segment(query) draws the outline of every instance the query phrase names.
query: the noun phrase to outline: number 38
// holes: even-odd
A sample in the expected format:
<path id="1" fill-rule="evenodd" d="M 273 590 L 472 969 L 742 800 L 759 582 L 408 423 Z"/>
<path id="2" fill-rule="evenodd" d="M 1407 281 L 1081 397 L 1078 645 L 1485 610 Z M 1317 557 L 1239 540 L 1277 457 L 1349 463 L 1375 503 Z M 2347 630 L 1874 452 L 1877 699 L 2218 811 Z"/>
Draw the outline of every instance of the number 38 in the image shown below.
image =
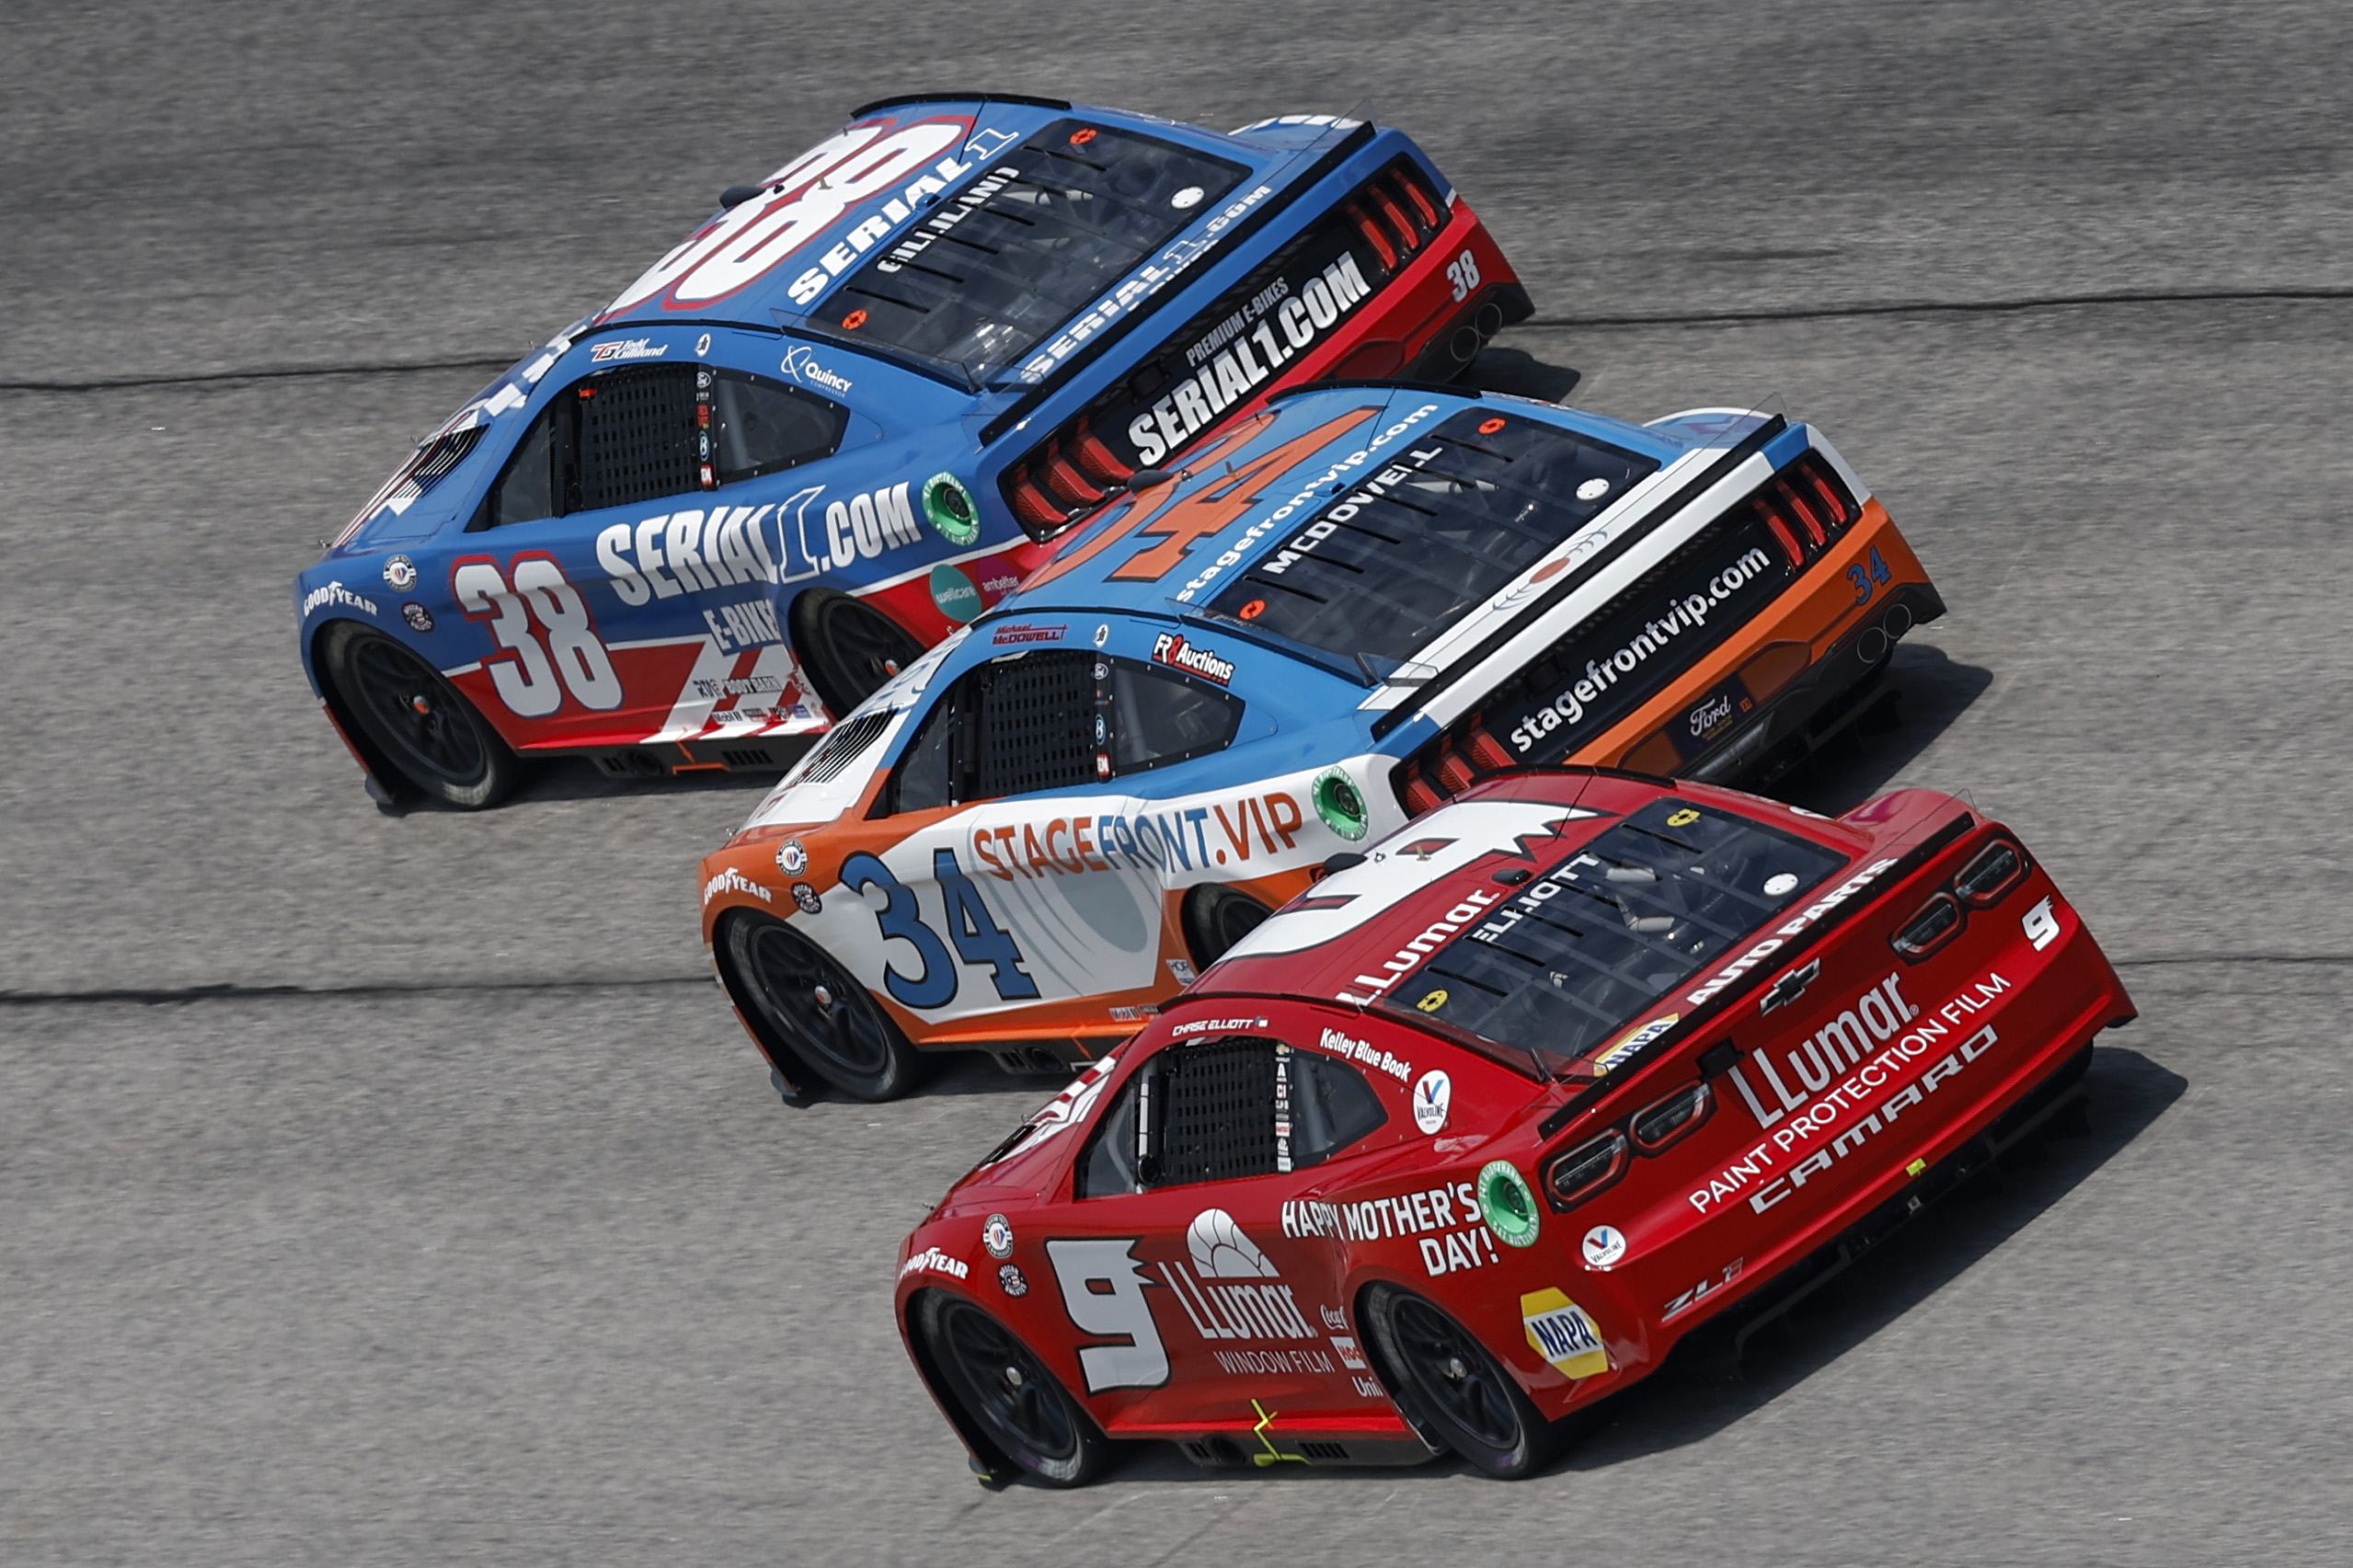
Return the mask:
<path id="1" fill-rule="evenodd" d="M 1475 258 L 1470 250 L 1466 249 L 1446 268 L 1446 274 L 1452 289 L 1452 299 L 1462 301 L 1480 283 L 1481 276 Z"/>
<path id="2" fill-rule="evenodd" d="M 545 717 L 560 709 L 566 691 L 591 710 L 607 711 L 620 706 L 624 692 L 606 648 L 596 635 L 585 600 L 551 556 L 529 554 L 511 563 L 512 587 L 495 562 L 482 557 L 462 561 L 453 569 L 452 587 L 459 606 L 469 619 L 491 618 L 491 632 L 504 653 L 483 661 L 499 699 L 521 717 Z"/>

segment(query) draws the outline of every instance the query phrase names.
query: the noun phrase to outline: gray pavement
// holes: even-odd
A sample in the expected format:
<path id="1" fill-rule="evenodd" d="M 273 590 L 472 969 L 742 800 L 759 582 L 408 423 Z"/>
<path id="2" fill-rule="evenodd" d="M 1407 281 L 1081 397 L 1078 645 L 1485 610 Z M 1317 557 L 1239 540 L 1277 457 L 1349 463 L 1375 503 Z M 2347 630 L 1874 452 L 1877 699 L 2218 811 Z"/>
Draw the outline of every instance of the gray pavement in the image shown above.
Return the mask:
<path id="1" fill-rule="evenodd" d="M 0 26 L 0 1562 L 2336 1562 L 2349 1555 L 2347 1059 L 2334 1035 L 2353 974 L 2338 715 L 2353 702 L 2345 531 L 2353 267 L 2347 15 L 2336 6 L 1714 6 L 1431 10 L 1384 4 L 983 13 L 966 7 L 17 7 Z M 924 1206 L 1052 1085 L 964 1068 L 896 1106 L 777 1106 L 695 944 L 691 866 L 757 798 L 742 780 L 625 790 L 563 768 L 499 813 L 378 815 L 308 697 L 293 658 L 289 580 L 411 441 L 521 348 L 605 299 L 736 181 L 765 171 L 869 96 L 975 82 L 1132 105 L 1220 124 L 1370 99 L 1429 145 L 1493 225 L 1541 305 L 1483 369 L 1495 381 L 1578 378 L 1578 402 L 1627 417 L 1770 396 L 1827 429 L 1894 510 L 1954 607 L 1902 652 L 1908 725 L 1792 787 L 1825 810 L 1899 783 L 1961 789 L 2026 833 L 2118 961 L 2144 1012 L 2094 1069 L 2095 1135 L 1878 1254 L 1734 1379 L 1680 1367 L 1632 1394 L 1555 1473 L 1509 1488 L 1457 1471 L 1209 1476 L 1153 1452 L 1086 1494 L 981 1493 L 903 1360 L 887 1313 L 892 1247 Z"/>

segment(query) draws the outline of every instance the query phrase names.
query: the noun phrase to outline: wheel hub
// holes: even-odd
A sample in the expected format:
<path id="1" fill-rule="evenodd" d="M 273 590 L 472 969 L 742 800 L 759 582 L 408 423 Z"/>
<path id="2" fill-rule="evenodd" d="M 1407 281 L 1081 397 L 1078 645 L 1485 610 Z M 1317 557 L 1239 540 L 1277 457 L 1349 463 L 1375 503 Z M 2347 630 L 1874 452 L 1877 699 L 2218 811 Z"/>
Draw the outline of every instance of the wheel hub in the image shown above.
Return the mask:
<path id="1" fill-rule="evenodd" d="M 1460 1357 L 1450 1357 L 1441 1366 L 1442 1372 L 1450 1380 L 1459 1382 L 1468 1376 L 1468 1368 Z"/>
<path id="2" fill-rule="evenodd" d="M 829 988 L 821 982 L 812 988 L 812 997 L 821 1007 L 831 1007 L 833 999 Z"/>

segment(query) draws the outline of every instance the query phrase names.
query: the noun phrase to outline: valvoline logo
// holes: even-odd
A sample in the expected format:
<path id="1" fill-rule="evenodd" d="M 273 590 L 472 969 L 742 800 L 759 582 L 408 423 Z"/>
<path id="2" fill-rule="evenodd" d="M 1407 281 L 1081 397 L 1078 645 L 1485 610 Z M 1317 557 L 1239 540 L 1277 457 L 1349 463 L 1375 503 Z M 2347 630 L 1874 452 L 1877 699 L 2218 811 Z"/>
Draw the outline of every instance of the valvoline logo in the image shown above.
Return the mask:
<path id="1" fill-rule="evenodd" d="M 1153 652 L 1154 660 L 1201 677 L 1222 686 L 1229 685 L 1234 670 L 1234 663 L 1211 650 L 1192 646 L 1182 634 L 1164 633 L 1156 637 Z"/>

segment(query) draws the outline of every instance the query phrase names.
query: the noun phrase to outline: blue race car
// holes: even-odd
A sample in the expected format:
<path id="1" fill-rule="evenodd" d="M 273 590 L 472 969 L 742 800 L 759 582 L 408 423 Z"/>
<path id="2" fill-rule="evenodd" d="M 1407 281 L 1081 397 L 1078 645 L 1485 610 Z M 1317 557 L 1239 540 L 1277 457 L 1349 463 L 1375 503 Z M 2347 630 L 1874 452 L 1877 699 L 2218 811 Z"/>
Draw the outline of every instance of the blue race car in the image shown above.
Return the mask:
<path id="1" fill-rule="evenodd" d="M 1175 469 L 1141 472 L 1012 596 L 882 686 L 798 766 L 700 871 L 705 934 L 741 1020 L 790 1092 L 824 1084 L 876 1100 L 904 1091 L 922 1048 L 983 1048 L 1010 1067 L 1098 1059 L 1276 906 L 1314 910 L 1317 869 L 1494 774 L 1528 764 L 1609 764 L 1720 782 L 1771 773 L 1877 702 L 1894 640 L 1944 606 L 1894 523 L 1819 432 L 1775 416 L 1705 409 L 1642 427 L 1526 400 L 1424 384 L 1359 382 L 1286 394 L 1197 446 Z M 1389 983 L 1377 964 L 1360 981 L 1369 996 Z M 1393 853 L 1438 853 L 1443 835 Z"/>
<path id="2" fill-rule="evenodd" d="M 1405 135 L 1350 120 L 1291 115 L 1228 133 L 1039 97 L 929 96 L 867 105 L 841 132 L 758 182 L 724 192 L 720 210 L 614 300 L 500 376 L 422 443 L 295 585 L 305 671 L 382 802 L 419 794 L 465 808 L 492 805 L 514 785 L 525 756 L 581 753 L 621 778 L 699 768 L 776 768 L 949 629 L 982 616 L 1051 552 L 1046 544 L 1139 472 L 1168 464 L 1276 390 L 1334 375 L 1458 373 L 1497 328 L 1529 313 L 1528 298 L 1473 212 Z"/>

